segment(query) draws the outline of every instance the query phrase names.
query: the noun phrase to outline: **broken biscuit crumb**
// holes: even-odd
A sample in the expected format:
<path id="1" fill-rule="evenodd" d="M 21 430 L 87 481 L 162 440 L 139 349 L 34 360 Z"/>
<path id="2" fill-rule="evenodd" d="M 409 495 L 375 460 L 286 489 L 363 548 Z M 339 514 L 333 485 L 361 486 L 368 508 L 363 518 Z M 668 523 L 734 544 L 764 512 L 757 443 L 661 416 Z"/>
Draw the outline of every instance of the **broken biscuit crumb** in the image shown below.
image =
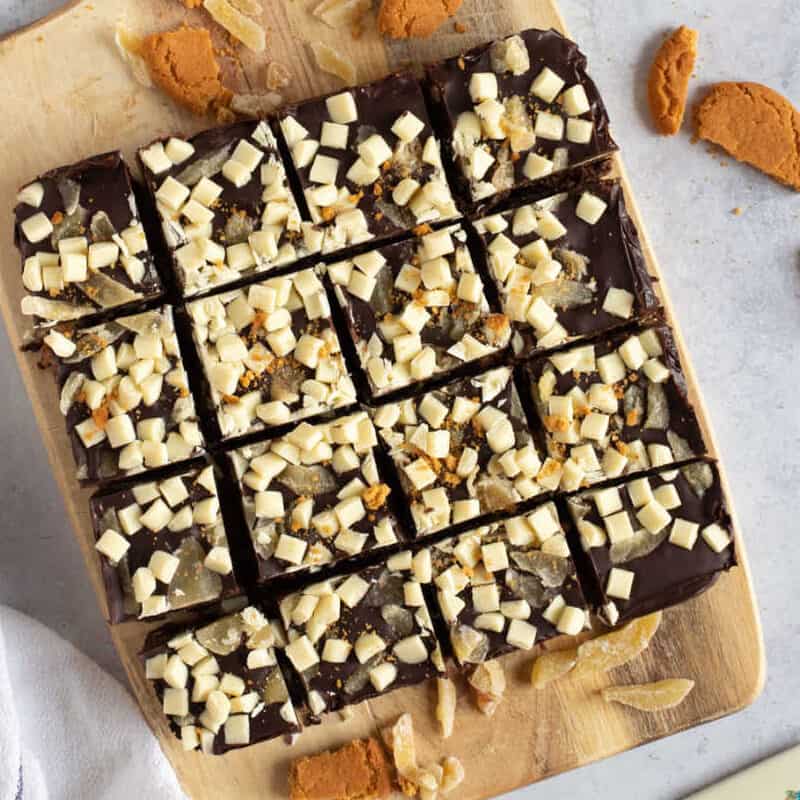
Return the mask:
<path id="1" fill-rule="evenodd" d="M 257 119 L 265 116 L 275 111 L 283 105 L 284 99 L 282 95 L 272 92 L 264 93 L 240 94 L 233 95 L 230 104 L 230 109 L 237 114 L 247 117 L 251 117 Z"/>
<path id="2" fill-rule="evenodd" d="M 648 84 L 648 99 L 653 120 L 658 131 L 665 135 L 674 135 L 680 128 L 684 115 L 689 82 L 696 59 L 698 34 L 694 30 L 681 26 L 666 39 L 658 50 L 651 68 Z"/>
<path id="3" fill-rule="evenodd" d="M 800 112 L 781 94 L 761 84 L 727 82 L 714 85 L 697 109 L 695 119 L 697 137 L 718 145 L 738 160 L 750 164 L 778 181 L 800 191 Z"/>
<path id="4" fill-rule="evenodd" d="M 323 42 L 311 42 L 310 46 L 319 67 L 323 70 L 338 77 L 348 85 L 356 82 L 357 75 L 355 65 L 348 59 L 336 50 Z"/>
<path id="5" fill-rule="evenodd" d="M 290 800 L 376 800 L 388 797 L 392 789 L 390 764 L 380 743 L 374 738 L 352 741 L 340 749 L 298 759 L 291 763 L 289 775 Z"/>
<path id="6" fill-rule="evenodd" d="M 139 53 L 146 63 L 152 80 L 177 102 L 200 116 L 227 106 L 233 95 L 220 82 L 220 68 L 215 55 L 210 34 L 207 29 L 183 27 L 176 30 L 152 34 L 143 39 Z"/>
<path id="7" fill-rule="evenodd" d="M 453 16 L 462 4 L 462 0 L 383 0 L 378 17 L 378 27 L 381 34 L 391 38 L 429 37 L 449 18 Z"/>

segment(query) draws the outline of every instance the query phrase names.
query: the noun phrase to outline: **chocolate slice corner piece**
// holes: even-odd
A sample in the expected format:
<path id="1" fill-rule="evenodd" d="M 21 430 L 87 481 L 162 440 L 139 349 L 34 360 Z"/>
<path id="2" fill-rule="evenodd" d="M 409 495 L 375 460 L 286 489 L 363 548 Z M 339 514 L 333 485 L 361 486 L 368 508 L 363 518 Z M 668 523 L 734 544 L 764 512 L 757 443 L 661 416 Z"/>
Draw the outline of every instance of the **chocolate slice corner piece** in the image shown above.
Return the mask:
<path id="1" fill-rule="evenodd" d="M 500 367 L 473 378 L 463 379 L 416 397 L 381 406 L 372 411 L 374 422 L 394 464 L 418 534 L 423 535 L 494 512 L 507 510 L 539 494 L 558 489 L 558 474 L 554 483 L 551 477 L 558 464 L 551 459 L 544 460 L 532 436 L 515 387 L 511 368 Z"/>
<path id="2" fill-rule="evenodd" d="M 598 342 L 576 346 L 530 362 L 526 368 L 533 404 L 544 428 L 548 454 L 557 465 L 561 491 L 570 492 L 606 480 L 703 456 L 707 451 L 697 417 L 688 397 L 688 391 L 672 332 L 665 324 L 637 332 L 620 333 Z"/>
<path id="3" fill-rule="evenodd" d="M 79 480 L 89 483 L 106 482 L 188 460 L 202 454 L 204 443 L 174 326 L 172 306 L 122 317 L 83 329 L 50 332 L 43 341 L 53 353 L 60 394 L 59 406 L 70 438 Z"/>
<path id="4" fill-rule="evenodd" d="M 716 465 L 702 459 L 677 469 L 663 470 L 616 486 L 585 491 L 568 499 L 567 504 L 581 543 L 589 558 L 594 592 L 602 599 L 601 614 L 610 625 L 679 603 L 705 590 L 720 574 L 737 564 L 731 521 Z"/>
<path id="5" fill-rule="evenodd" d="M 530 29 L 427 67 L 428 88 L 442 126 L 447 132 L 444 144 L 459 173 L 458 195 L 468 205 L 499 199 L 513 190 L 550 183 L 570 170 L 613 153 L 617 147 L 610 135 L 608 116 L 603 101 L 586 70 L 587 60 L 575 44 L 555 31 Z"/>
<path id="6" fill-rule="evenodd" d="M 239 482 L 244 513 L 252 541 L 261 581 L 301 570 L 308 571 L 356 557 L 397 543 L 399 527 L 387 501 L 392 490 L 384 480 L 375 457 L 377 438 L 373 424 L 366 412 L 360 412 L 316 425 L 301 423 L 279 438 L 249 444 L 231 453 L 234 471 Z"/>
<path id="7" fill-rule="evenodd" d="M 410 686 L 444 673 L 444 662 L 420 585 L 420 577 L 425 577 L 426 566 L 419 554 L 403 551 L 392 556 L 384 563 L 306 587 L 282 599 L 280 606 L 289 641 L 285 653 L 304 684 L 310 710 L 317 715 L 342 708 L 402 687 Z"/>
<path id="8" fill-rule="evenodd" d="M 115 309 L 133 306 L 161 295 L 163 290 L 138 211 L 130 174 L 119 151 L 95 156 L 75 164 L 51 170 L 20 189 L 15 204 L 15 242 L 22 258 L 22 283 L 26 294 L 21 301 L 22 314 L 32 319 L 36 327 L 47 328 L 59 323 L 68 323 Z"/>
<path id="9" fill-rule="evenodd" d="M 200 133 L 188 140 L 172 137 L 158 140 L 139 150 L 138 155 L 149 190 L 158 209 L 165 243 L 169 252 L 176 281 L 183 296 L 192 296 L 259 273 L 291 265 L 320 251 L 322 238 L 309 221 L 303 220 L 292 192 L 274 134 L 266 121 L 246 121 Z"/>
<path id="10" fill-rule="evenodd" d="M 577 189 L 481 219 L 475 225 L 482 238 L 487 266 L 499 293 L 503 309 L 513 327 L 512 346 L 515 355 L 527 357 L 562 346 L 567 343 L 607 332 L 653 315 L 659 305 L 643 255 L 636 228 L 626 209 L 622 188 L 618 181 L 600 181 L 584 185 Z"/>
<path id="11" fill-rule="evenodd" d="M 460 666 L 475 665 L 515 651 L 531 649 L 537 644 L 561 634 L 575 635 L 589 627 L 589 613 L 577 577 L 564 528 L 554 503 L 548 500 L 523 515 L 470 531 L 431 546 L 432 576 L 440 612 L 449 629 L 452 648 Z"/>
<path id="12" fill-rule="evenodd" d="M 200 355 L 212 405 L 223 439 L 284 425 L 308 417 L 352 405 L 356 402 L 356 392 L 343 358 L 338 337 L 330 316 L 330 308 L 324 287 L 313 269 L 305 269 L 285 276 L 270 278 L 241 289 L 236 289 L 193 301 L 187 305 L 194 340 Z"/>
<path id="13" fill-rule="evenodd" d="M 285 108 L 281 113 L 280 126 L 312 216 L 323 238 L 322 251 L 330 253 L 370 241 L 374 242 L 409 231 L 419 226 L 457 217 L 457 212 L 441 161 L 440 144 L 430 123 L 421 87 L 410 73 L 398 73 L 371 84 L 352 88 Z"/>
<path id="14" fill-rule="evenodd" d="M 151 682 L 171 729 L 180 740 L 184 750 L 216 755 L 287 734 L 300 733 L 301 727 L 275 652 L 281 641 L 274 626 L 255 606 L 248 606 L 239 612 L 221 617 L 201 627 L 189 628 L 168 637 L 164 643 L 148 646 L 142 654 L 147 680 Z"/>
<path id="15" fill-rule="evenodd" d="M 463 366 L 486 358 L 505 348 L 511 337 L 511 327 L 506 316 L 492 311 L 486 296 L 481 277 L 475 270 L 464 230 L 459 224 L 328 265 L 327 272 L 345 316 L 349 333 L 374 397 L 451 372 Z"/>
<path id="16" fill-rule="evenodd" d="M 92 522 L 106 591 L 111 623 L 117 623 L 130 619 L 155 619 L 182 609 L 195 609 L 218 603 L 239 593 L 218 496 L 213 467 L 209 465 L 155 481 L 137 483 L 128 488 L 96 495 L 91 501 Z"/>

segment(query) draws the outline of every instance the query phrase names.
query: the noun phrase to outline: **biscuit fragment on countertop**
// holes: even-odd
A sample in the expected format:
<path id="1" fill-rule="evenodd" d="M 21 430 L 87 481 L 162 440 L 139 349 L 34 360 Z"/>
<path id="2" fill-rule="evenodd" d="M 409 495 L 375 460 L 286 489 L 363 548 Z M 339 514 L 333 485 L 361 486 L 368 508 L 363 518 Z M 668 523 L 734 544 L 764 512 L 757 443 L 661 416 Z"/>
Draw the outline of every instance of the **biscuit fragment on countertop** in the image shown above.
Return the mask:
<path id="1" fill-rule="evenodd" d="M 392 768 L 380 743 L 374 738 L 352 741 L 340 749 L 298 759 L 291 764 L 289 776 L 290 800 L 379 800 L 390 796 L 392 789 Z"/>
<path id="2" fill-rule="evenodd" d="M 177 102 L 200 116 L 230 104 L 231 92 L 223 86 L 220 77 L 220 67 L 217 61 L 209 31 L 204 28 L 183 27 L 176 30 L 151 34 L 143 39 L 139 54 L 146 61 L 152 80 Z"/>
<path id="3" fill-rule="evenodd" d="M 714 85 L 696 111 L 696 133 L 698 137 L 720 146 L 737 160 L 750 164 L 780 182 L 800 191 L 800 112 L 781 94 L 761 84 L 728 82 Z"/>
<path id="4" fill-rule="evenodd" d="M 415 37 L 423 38 L 431 36 L 446 20 L 454 15 L 462 4 L 462 0 L 383 0 L 379 13 L 378 20 L 379 31 L 385 36 L 396 39 Z"/>
<path id="5" fill-rule="evenodd" d="M 682 25 L 672 33 L 663 43 L 657 53 L 651 68 L 648 84 L 648 100 L 654 123 L 659 132 L 666 135 L 674 135 L 680 128 L 684 115 L 689 82 L 694 66 L 697 53 L 698 33 Z"/>

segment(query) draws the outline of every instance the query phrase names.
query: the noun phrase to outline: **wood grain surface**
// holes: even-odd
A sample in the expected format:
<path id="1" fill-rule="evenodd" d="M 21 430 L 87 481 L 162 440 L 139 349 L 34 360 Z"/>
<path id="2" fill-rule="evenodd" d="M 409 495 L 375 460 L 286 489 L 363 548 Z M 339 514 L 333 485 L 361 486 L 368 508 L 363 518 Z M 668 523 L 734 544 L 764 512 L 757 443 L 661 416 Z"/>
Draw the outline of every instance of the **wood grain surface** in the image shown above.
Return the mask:
<path id="1" fill-rule="evenodd" d="M 218 758 L 185 752 L 169 731 L 136 656 L 149 626 L 134 622 L 112 628 L 112 635 L 133 691 L 188 794 L 196 800 L 286 798 L 286 773 L 289 760 L 374 732 L 406 709 L 413 712 L 423 764 L 451 753 L 465 763 L 468 777 L 458 792 L 458 800 L 482 800 L 741 709 L 757 698 L 766 675 L 762 638 L 743 542 L 737 527 L 737 543 L 741 564 L 702 596 L 668 612 L 653 645 L 638 660 L 605 676 L 558 682 L 542 692 L 529 687 L 530 654 L 518 654 L 503 660 L 510 680 L 507 697 L 491 720 L 475 711 L 461 686 L 456 732 L 447 742 L 439 738 L 433 715 L 434 685 L 422 685 L 358 706 L 348 722 L 330 714 L 323 724 L 304 733 L 292 748 L 280 741 L 262 744 Z M 163 29 L 184 20 L 206 22 L 201 12 L 186 13 L 176 0 L 104 0 L 71 4 L 65 11 L 0 41 L 0 116 L 7 121 L 0 133 L 0 151 L 5 155 L 0 180 L 0 255 L 1 260 L 0 303 L 11 343 L 18 352 L 18 365 L 92 582 L 105 612 L 105 603 L 87 507 L 90 491 L 79 488 L 51 376 L 37 369 L 34 357 L 18 351 L 25 322 L 18 310 L 22 291 L 18 255 L 12 243 L 12 211 L 18 186 L 45 169 L 119 147 L 133 164 L 134 148 L 159 135 L 177 132 L 189 134 L 212 123 L 189 117 L 156 91 L 135 84 L 115 50 L 112 31 L 119 18 L 140 33 Z M 453 54 L 481 41 L 529 27 L 565 27 L 552 0 L 466 0 L 458 17 L 468 31 L 458 35 L 450 23 L 432 41 L 383 44 L 373 27 L 346 48 L 357 63 L 359 83 L 377 78 L 396 67 Z M 266 0 L 264 16 L 269 32 L 267 53 L 226 64 L 227 81 L 245 91 L 263 89 L 265 62 L 276 59 L 289 67 L 294 78 L 285 99 L 293 100 L 342 86 L 316 69 L 306 43 L 314 39 L 341 46 L 342 36 L 308 15 L 315 0 Z M 684 704 L 652 716 L 604 703 L 598 691 L 605 684 L 659 679 L 670 676 L 693 678 L 698 684 Z M 622 164 L 618 161 L 632 211 L 643 235 L 647 259 L 672 322 L 676 324 L 664 285 L 664 277 L 648 244 Z M 694 401 L 713 455 L 714 439 L 679 330 L 677 338 Z"/>

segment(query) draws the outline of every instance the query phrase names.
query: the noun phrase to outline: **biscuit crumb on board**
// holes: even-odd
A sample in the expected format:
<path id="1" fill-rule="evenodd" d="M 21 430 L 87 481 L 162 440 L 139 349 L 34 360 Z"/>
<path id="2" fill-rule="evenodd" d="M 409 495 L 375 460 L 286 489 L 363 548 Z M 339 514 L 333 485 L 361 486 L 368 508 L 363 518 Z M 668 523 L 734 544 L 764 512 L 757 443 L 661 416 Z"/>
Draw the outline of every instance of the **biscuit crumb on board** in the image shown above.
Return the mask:
<path id="1" fill-rule="evenodd" d="M 291 764 L 289 776 L 290 800 L 375 800 L 388 797 L 392 790 L 391 767 L 380 743 L 374 739 L 365 739 L 350 742 L 340 749 L 298 759 Z"/>
<path id="2" fill-rule="evenodd" d="M 648 99 L 652 117 L 658 131 L 665 135 L 674 135 L 680 128 L 684 115 L 689 82 L 696 58 L 698 33 L 682 25 L 672 33 L 663 43 L 657 53 L 651 68 L 648 84 Z"/>
<path id="3" fill-rule="evenodd" d="M 392 38 L 429 37 L 449 18 L 454 15 L 462 3 L 462 0 L 383 0 L 378 17 L 378 27 L 381 34 Z"/>
<path id="4" fill-rule="evenodd" d="M 182 27 L 176 30 L 151 34 L 142 39 L 139 53 L 146 63 L 152 80 L 177 102 L 200 116 L 228 106 L 233 94 L 222 85 L 220 78 L 220 68 L 217 61 L 209 31 L 203 28 Z"/>
<path id="5" fill-rule="evenodd" d="M 782 95 L 761 84 L 744 82 L 727 82 L 714 85 L 697 109 L 695 117 L 696 135 L 700 138 L 720 146 L 736 159 L 749 164 L 796 190 L 800 190 L 800 112 Z"/>

